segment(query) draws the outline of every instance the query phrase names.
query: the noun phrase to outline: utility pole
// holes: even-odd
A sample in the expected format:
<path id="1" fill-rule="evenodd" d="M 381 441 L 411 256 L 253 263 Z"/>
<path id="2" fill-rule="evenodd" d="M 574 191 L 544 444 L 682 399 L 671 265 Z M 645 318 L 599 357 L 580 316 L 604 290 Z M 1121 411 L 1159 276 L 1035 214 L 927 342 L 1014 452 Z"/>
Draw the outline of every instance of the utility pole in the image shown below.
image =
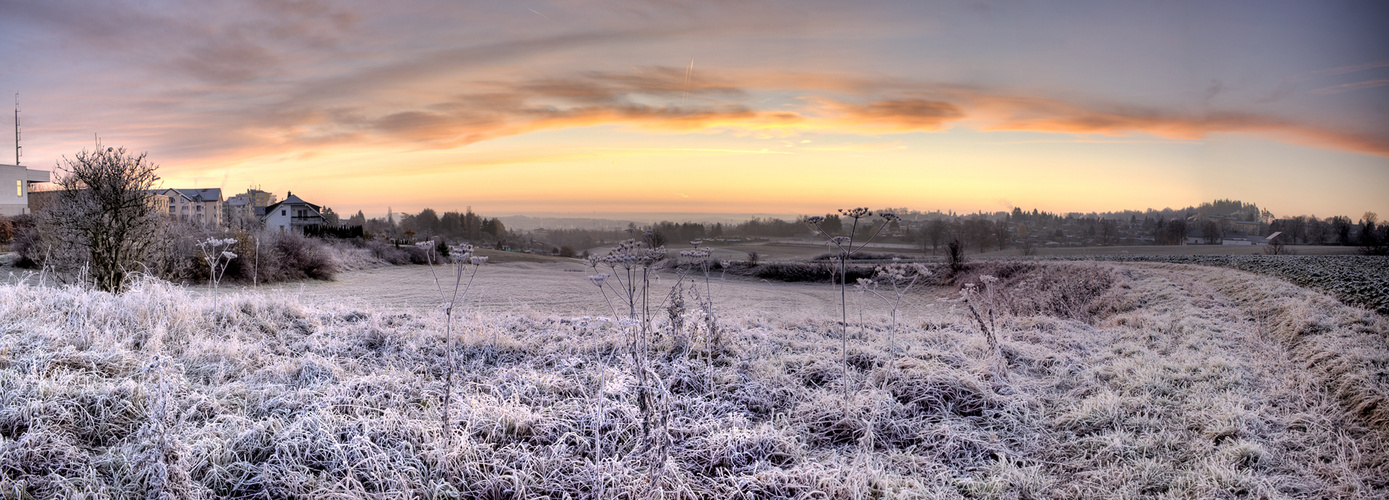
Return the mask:
<path id="1" fill-rule="evenodd" d="M 21 152 L 20 139 L 19 99 L 19 93 L 16 91 L 15 98 L 14 125 L 15 129 L 15 164 L 16 166 L 20 165 Z"/>

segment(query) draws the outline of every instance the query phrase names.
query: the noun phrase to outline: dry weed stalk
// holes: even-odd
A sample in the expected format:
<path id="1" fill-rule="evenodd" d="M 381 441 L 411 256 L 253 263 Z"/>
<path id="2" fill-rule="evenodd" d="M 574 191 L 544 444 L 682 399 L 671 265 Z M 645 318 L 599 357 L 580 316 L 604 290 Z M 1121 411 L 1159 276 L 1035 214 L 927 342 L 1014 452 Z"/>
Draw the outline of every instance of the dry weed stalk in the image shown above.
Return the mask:
<path id="1" fill-rule="evenodd" d="M 991 353 L 991 360 L 996 375 L 1006 378 L 1008 368 L 997 339 L 997 329 L 995 323 L 995 298 L 992 284 L 997 282 L 999 278 L 989 275 L 981 275 L 980 280 L 984 285 L 984 291 L 980 292 L 974 283 L 966 283 L 960 290 L 961 301 L 965 302 L 971 314 L 984 334 Z M 983 293 L 983 303 L 976 307 L 975 296 Z M 986 309 L 984 314 L 980 314 L 979 307 Z M 987 322 L 984 316 L 987 315 Z"/>
<path id="2" fill-rule="evenodd" d="M 659 377 L 650 367 L 650 355 L 652 338 L 650 292 L 653 279 L 657 279 L 655 265 L 666 258 L 668 252 L 664 246 L 654 244 L 654 233 L 646 230 L 643 241 L 631 239 L 621 243 L 605 255 L 589 257 L 587 263 L 596 273 L 590 280 L 602 289 L 609 288 L 628 310 L 628 318 L 620 323 L 629 334 L 628 345 L 633 365 L 632 370 L 635 380 L 637 406 L 642 415 L 642 432 L 645 440 L 648 463 L 653 476 L 663 471 L 664 458 L 668 453 L 670 438 L 667 428 L 669 419 L 666 390 Z M 616 308 L 604 290 L 603 296 L 616 315 Z M 597 272 L 601 267 L 605 267 L 612 273 Z"/>
<path id="3" fill-rule="evenodd" d="M 816 216 L 807 218 L 805 222 L 814 232 L 826 238 L 827 243 L 838 252 L 833 258 L 837 260 L 841 307 L 841 357 L 844 380 L 844 398 L 848 398 L 849 369 L 847 343 L 847 263 L 853 254 L 867 246 L 873 240 L 892 222 L 901 219 L 893 212 L 882 212 L 878 215 L 884 220 L 869 237 L 860 242 L 855 242 L 858 227 L 862 218 L 874 216 L 872 212 L 864 206 L 850 209 L 838 209 L 839 215 L 853 219 L 848 236 L 831 236 L 822 227 L 826 217 Z"/>
<path id="4" fill-rule="evenodd" d="M 905 296 L 921 278 L 931 276 L 932 272 L 923 264 L 918 263 L 908 264 L 901 263 L 899 258 L 894 258 L 892 264 L 877 267 L 874 279 L 861 278 L 858 280 L 860 289 L 872 294 L 887 303 L 891 308 L 891 322 L 889 332 L 889 351 L 895 353 L 895 336 L 898 320 L 898 312 Z M 891 285 L 893 294 L 891 297 L 880 291 L 878 285 L 881 281 Z"/>
<path id="5" fill-rule="evenodd" d="M 714 308 L 714 300 L 712 292 L 711 266 L 712 262 L 712 251 L 707 248 L 699 248 L 703 241 L 696 240 L 691 242 L 695 249 L 683 251 L 679 255 L 689 258 L 699 265 L 704 278 L 705 289 L 702 295 L 697 286 L 691 287 L 690 291 L 700 308 L 705 328 L 705 346 L 707 361 L 711 370 L 715 353 L 721 349 L 722 335 Z M 723 263 L 722 268 L 726 270 L 729 263 Z"/>
<path id="6" fill-rule="evenodd" d="M 445 317 L 446 341 L 448 356 L 445 385 L 445 392 L 441 412 L 441 432 L 446 444 L 451 444 L 452 433 L 450 429 L 450 413 L 451 399 L 456 366 L 456 352 L 452 330 L 452 313 L 460 298 L 465 298 L 480 267 L 489 257 L 472 255 L 474 247 L 464 244 L 458 249 L 450 252 L 450 257 L 454 261 L 455 275 L 455 286 L 451 295 L 442 305 Z M 433 261 L 433 242 L 422 242 L 421 245 L 427 244 L 426 253 L 428 263 L 440 294 L 441 299 L 445 299 Z M 471 267 L 466 286 L 462 286 L 461 296 L 460 291 L 465 267 Z"/>
<path id="7" fill-rule="evenodd" d="M 208 239 L 197 244 L 205 261 L 209 267 L 209 279 L 214 299 L 214 307 L 217 303 L 217 291 L 220 281 L 232 259 L 237 258 L 236 254 L 230 251 L 231 246 L 238 242 L 233 238 L 218 239 L 209 237 Z"/>

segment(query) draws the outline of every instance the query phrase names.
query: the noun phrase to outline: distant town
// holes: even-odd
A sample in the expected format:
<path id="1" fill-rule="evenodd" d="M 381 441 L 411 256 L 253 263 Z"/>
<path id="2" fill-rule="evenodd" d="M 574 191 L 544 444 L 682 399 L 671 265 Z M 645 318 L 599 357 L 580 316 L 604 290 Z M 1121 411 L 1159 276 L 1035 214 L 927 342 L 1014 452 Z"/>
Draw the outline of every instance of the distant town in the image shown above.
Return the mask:
<path id="1" fill-rule="evenodd" d="M 281 195 L 255 187 L 233 195 L 219 188 L 163 188 L 148 190 L 150 209 L 169 218 L 211 230 L 266 231 L 321 237 L 464 241 L 499 249 L 570 256 L 629 236 L 627 228 L 651 229 L 667 241 L 806 237 L 804 221 L 757 217 L 737 223 L 664 221 L 649 223 L 595 219 L 536 219 L 520 216 L 513 218 L 530 226 L 542 222 L 552 224 L 520 230 L 508 229 L 508 217 L 485 218 L 468 210 L 440 212 L 427 208 L 417 213 L 388 213 L 385 217 L 368 218 L 360 211 L 346 217 L 290 190 Z M 902 217 L 884 231 L 881 241 L 913 245 L 923 252 L 935 253 L 950 240 L 957 239 L 972 253 L 1013 249 L 1026 256 L 1040 248 L 1163 245 L 1235 245 L 1242 246 L 1297 245 L 1368 245 L 1376 243 L 1377 215 L 1368 211 L 1358 219 L 1338 215 L 1322 219 L 1312 216 L 1279 217 L 1253 203 L 1230 200 L 1216 200 L 1180 209 L 1061 214 L 1020 208 L 988 213 L 923 212 L 906 208 L 886 209 Z M 36 212 L 57 201 L 58 192 L 48 171 L 0 164 L 0 182 L 15 185 L 15 196 L 0 197 L 0 215 L 17 216 Z M 828 232 L 842 231 L 844 222 L 831 214 L 823 225 Z"/>

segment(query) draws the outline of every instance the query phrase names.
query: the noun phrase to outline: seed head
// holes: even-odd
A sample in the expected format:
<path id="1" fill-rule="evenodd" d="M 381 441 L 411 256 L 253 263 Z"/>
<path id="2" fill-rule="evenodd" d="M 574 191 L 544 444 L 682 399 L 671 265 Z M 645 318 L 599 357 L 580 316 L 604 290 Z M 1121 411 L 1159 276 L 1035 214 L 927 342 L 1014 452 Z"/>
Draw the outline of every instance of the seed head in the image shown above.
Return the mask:
<path id="1" fill-rule="evenodd" d="M 856 207 L 858 208 L 846 209 L 839 209 L 839 213 L 843 215 L 857 220 L 866 217 L 874 215 L 867 207 Z"/>
<path id="2" fill-rule="evenodd" d="M 910 266 L 916 271 L 919 276 L 927 277 L 925 276 L 930 276 L 934 273 L 925 265 L 920 263 L 915 263 Z"/>
<path id="3" fill-rule="evenodd" d="M 680 256 L 692 258 L 697 259 L 703 259 L 708 258 L 711 254 L 710 250 L 704 249 L 697 249 L 695 250 L 686 250 L 680 252 Z"/>
<path id="4" fill-rule="evenodd" d="M 606 273 L 599 273 L 599 274 L 588 276 L 589 280 L 594 284 L 601 287 L 603 283 L 608 276 Z"/>

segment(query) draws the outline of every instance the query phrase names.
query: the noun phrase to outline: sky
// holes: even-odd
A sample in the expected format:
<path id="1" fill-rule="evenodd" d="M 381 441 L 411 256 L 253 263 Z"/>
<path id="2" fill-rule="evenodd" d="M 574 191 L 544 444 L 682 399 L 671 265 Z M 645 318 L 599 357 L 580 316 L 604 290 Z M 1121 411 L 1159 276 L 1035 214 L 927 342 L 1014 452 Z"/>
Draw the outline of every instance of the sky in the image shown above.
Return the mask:
<path id="1" fill-rule="evenodd" d="M 149 154 L 167 187 L 222 187 L 227 196 L 254 186 L 332 207 L 339 213 L 465 209 L 487 214 L 816 214 L 857 206 L 988 212 L 1020 207 L 1061 213 L 1189 206 L 1224 197 L 1256 203 L 1280 216 L 1389 214 L 1389 3 L 1374 1 L 821 2 L 817 1 L 376 1 L 252 0 L 235 2 L 0 0 L 0 91 L 18 93 L 24 165 L 49 170 L 96 142 Z M 12 141 L 0 139 L 0 163 L 12 162 Z"/>

